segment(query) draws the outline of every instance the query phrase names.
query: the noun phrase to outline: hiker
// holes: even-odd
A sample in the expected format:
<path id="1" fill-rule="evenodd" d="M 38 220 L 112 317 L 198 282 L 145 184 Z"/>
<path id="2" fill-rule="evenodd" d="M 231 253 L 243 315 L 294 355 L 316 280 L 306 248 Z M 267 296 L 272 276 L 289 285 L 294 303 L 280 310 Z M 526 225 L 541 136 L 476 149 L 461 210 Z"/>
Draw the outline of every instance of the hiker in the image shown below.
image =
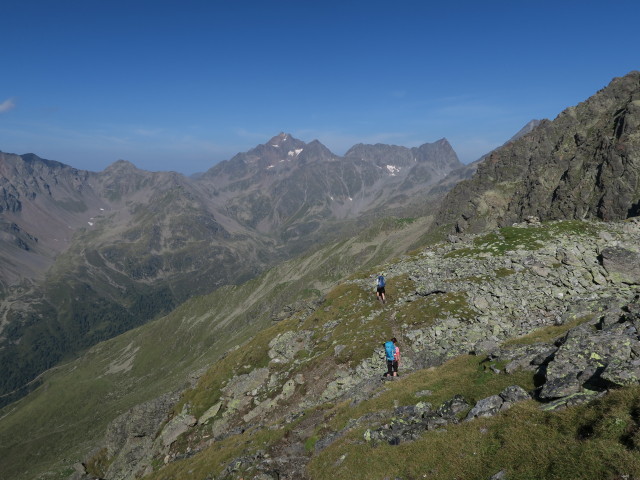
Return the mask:
<path id="1" fill-rule="evenodd" d="M 388 371 L 383 375 L 386 377 L 390 376 L 397 377 L 398 375 L 398 369 L 400 358 L 400 351 L 397 345 L 397 340 L 394 336 L 390 341 L 385 342 L 384 346 L 387 365 Z"/>
<path id="2" fill-rule="evenodd" d="M 381 301 L 383 304 L 386 303 L 385 292 L 385 287 L 386 281 L 385 283 L 384 273 L 382 273 L 378 276 L 376 284 L 376 293 L 377 299 Z"/>

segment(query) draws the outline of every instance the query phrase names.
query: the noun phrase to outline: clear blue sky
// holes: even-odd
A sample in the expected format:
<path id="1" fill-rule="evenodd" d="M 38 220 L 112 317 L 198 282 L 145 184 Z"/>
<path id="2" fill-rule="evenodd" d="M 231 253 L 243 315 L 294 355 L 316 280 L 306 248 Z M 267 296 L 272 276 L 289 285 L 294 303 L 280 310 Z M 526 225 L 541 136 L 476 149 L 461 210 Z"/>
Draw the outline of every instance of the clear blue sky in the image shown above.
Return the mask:
<path id="1" fill-rule="evenodd" d="M 6 0 L 0 10 L 3 19 L 0 46 L 0 151 L 22 154 L 30 152 L 80 168 L 99 171 L 120 158 L 148 170 L 202 171 L 283 131 L 307 142 L 317 139 L 339 155 L 359 142 L 415 146 L 447 137 L 463 162 L 471 162 L 508 139 L 532 118 L 554 118 L 563 109 L 584 100 L 616 78 L 640 67 L 640 1 L 444 1 L 280 1 Z"/>

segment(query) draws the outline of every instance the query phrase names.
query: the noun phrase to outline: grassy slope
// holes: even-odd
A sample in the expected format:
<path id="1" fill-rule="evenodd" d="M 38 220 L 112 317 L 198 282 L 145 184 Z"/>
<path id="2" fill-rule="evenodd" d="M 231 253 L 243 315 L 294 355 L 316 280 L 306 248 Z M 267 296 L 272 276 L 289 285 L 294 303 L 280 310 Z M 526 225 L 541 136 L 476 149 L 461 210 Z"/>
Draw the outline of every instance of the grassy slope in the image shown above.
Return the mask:
<path id="1" fill-rule="evenodd" d="M 514 384 L 531 391 L 535 385 L 534 372 L 521 370 L 511 374 L 494 375 L 481 357 L 461 355 L 439 367 L 415 371 L 383 386 L 377 393 L 359 404 L 326 402 L 305 412 L 305 416 L 292 422 L 282 421 L 282 415 L 296 411 L 296 398 L 281 405 L 271 418 L 273 428 L 249 428 L 245 432 L 214 443 L 192 457 L 170 463 L 147 477 L 154 480 L 202 479 L 212 475 L 217 476 L 232 459 L 265 450 L 275 457 L 283 444 L 305 443 L 309 462 L 307 473 L 314 480 L 333 478 L 356 479 L 386 478 L 487 479 L 504 469 L 510 479 L 551 479 L 555 478 L 598 479 L 640 478 L 640 387 L 621 389 L 589 404 L 561 411 L 542 411 L 534 401 L 524 402 L 496 417 L 464 422 L 424 434 L 418 440 L 394 446 L 383 444 L 374 446 L 363 439 L 366 429 L 379 425 L 376 420 L 353 421 L 375 412 L 383 413 L 383 418 L 392 419 L 394 407 L 415 404 L 422 399 L 436 407 L 456 394 L 462 394 L 471 405 Z M 313 346 L 288 373 L 289 378 L 297 372 L 321 384 L 322 365 L 332 370 L 346 364 L 353 366 L 370 355 L 381 339 L 401 331 L 405 326 L 426 323 L 444 309 L 460 307 L 455 300 L 441 304 L 427 299 L 406 303 L 394 300 L 413 289 L 409 278 L 395 278 L 388 288 L 390 301 L 382 314 L 368 320 L 364 329 L 361 320 L 382 309 L 373 302 L 370 295 L 352 284 L 343 284 L 331 290 L 324 305 L 302 324 L 294 317 L 260 333 L 245 348 L 229 354 L 223 367 L 210 369 L 193 389 L 186 392 L 180 405 L 188 403 L 196 417 L 218 400 L 220 388 L 233 375 L 247 372 L 245 365 L 265 366 L 269 340 L 286 330 L 312 329 L 317 332 Z M 533 248 L 548 235 L 565 228 L 577 235 L 590 234 L 578 222 L 569 222 L 550 226 L 527 237 L 510 227 L 499 234 L 480 237 L 473 248 L 462 253 L 469 256 L 523 244 Z M 508 344 L 525 344 L 554 341 L 583 319 L 565 325 L 545 327 L 523 337 L 511 339 Z M 206 425 L 194 431 L 176 447 L 178 452 L 204 443 L 211 433 Z M 315 441 L 347 428 L 347 433 L 321 452 L 314 451 Z M 339 356 L 334 355 L 334 345 L 348 346 Z M 251 473 L 239 470 L 236 477 L 252 478 Z M 304 396 L 315 385 L 300 386 Z M 325 331 L 321 327 L 335 322 L 335 326 Z M 372 272 L 362 272 L 358 277 L 368 277 Z M 388 321 L 392 311 L 395 327 Z M 328 331 L 331 335 L 326 339 L 319 338 Z M 417 394 L 429 391 L 426 397 Z"/>
<path id="2" fill-rule="evenodd" d="M 53 470 L 57 473 L 46 478 L 62 478 L 70 473 L 69 465 L 85 457 L 100 441 L 107 425 L 113 418 L 132 406 L 174 389 L 184 387 L 189 373 L 216 362 L 221 353 L 243 342 L 271 324 L 271 315 L 296 299 L 313 297 L 356 269 L 376 265 L 404 252 L 425 228 L 429 220 L 421 219 L 414 222 L 385 220 L 357 237 L 318 250 L 314 253 L 279 266 L 240 286 L 223 288 L 209 295 L 192 299 L 167 316 L 95 346 L 75 360 L 48 371 L 44 376 L 42 386 L 23 399 L 0 410 L 0 469 L 3 479 L 37 478 L 43 471 Z"/>

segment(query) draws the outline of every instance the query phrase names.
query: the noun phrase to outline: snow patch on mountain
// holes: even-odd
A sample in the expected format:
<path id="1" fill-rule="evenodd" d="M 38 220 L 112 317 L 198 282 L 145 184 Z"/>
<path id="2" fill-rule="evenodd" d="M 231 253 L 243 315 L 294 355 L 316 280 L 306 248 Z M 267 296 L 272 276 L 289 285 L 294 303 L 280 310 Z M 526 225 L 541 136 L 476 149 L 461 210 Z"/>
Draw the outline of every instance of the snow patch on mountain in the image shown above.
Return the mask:
<path id="1" fill-rule="evenodd" d="M 399 167 L 392 165 L 386 165 L 386 167 L 389 172 L 391 176 L 395 176 L 396 174 L 400 172 L 400 167 Z"/>
<path id="2" fill-rule="evenodd" d="M 288 152 L 288 156 L 291 157 L 296 157 L 304 150 L 301 148 L 293 150 L 292 150 Z"/>

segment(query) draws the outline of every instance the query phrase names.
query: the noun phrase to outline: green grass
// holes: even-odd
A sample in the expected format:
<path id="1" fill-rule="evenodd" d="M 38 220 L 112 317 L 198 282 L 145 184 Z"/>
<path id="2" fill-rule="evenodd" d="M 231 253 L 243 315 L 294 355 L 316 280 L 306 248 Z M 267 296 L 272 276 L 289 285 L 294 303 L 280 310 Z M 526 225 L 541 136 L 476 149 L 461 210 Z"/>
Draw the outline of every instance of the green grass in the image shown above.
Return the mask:
<path id="1" fill-rule="evenodd" d="M 503 469 L 510 480 L 536 480 L 569 478 L 577 480 L 637 478 L 640 474 L 640 462 L 638 412 L 640 408 L 640 386 L 611 393 L 602 399 L 589 404 L 559 412 L 542 412 L 533 401 L 524 402 L 493 418 L 483 418 L 448 426 L 445 430 L 425 432 L 419 440 L 394 446 L 383 444 L 374 447 L 362 441 L 363 429 L 357 430 L 332 445 L 312 459 L 307 472 L 313 480 L 334 478 L 347 479 L 391 478 L 414 479 L 426 478 L 439 480 L 452 479 L 486 480 Z"/>
<path id="2" fill-rule="evenodd" d="M 526 335 L 519 337 L 510 339 L 504 342 L 502 346 L 521 345 L 529 345 L 537 343 L 544 343 L 553 342 L 573 328 L 594 318 L 590 315 L 588 316 L 579 317 L 560 325 L 552 325 L 540 328 Z"/>
<path id="3" fill-rule="evenodd" d="M 493 255 L 497 256 L 504 255 L 507 251 L 520 250 L 534 251 L 543 247 L 546 242 L 560 235 L 587 235 L 592 236 L 596 234 L 599 227 L 591 223 L 574 220 L 576 221 L 548 222 L 536 227 L 505 227 L 491 233 L 475 238 L 472 247 L 465 247 L 454 250 L 445 254 L 445 258 L 476 257 L 483 255 Z"/>
<path id="4" fill-rule="evenodd" d="M 287 321 L 274 325 L 271 316 L 300 298 L 313 298 L 359 267 L 361 263 L 374 265 L 402 253 L 407 229 L 419 228 L 420 222 L 416 221 L 367 238 L 367 244 L 352 240 L 334 243 L 302 257 L 285 263 L 240 286 L 223 287 L 212 294 L 192 298 L 170 314 L 94 347 L 67 365 L 44 374 L 41 386 L 19 401 L 0 410 L 0 469 L 2 476 L 13 480 L 34 479 L 48 471 L 47 480 L 68 478 L 68 466 L 83 459 L 101 442 L 108 423 L 119 414 L 136 405 L 178 388 L 184 388 L 189 373 L 211 365 L 214 370 L 220 366 L 220 355 L 236 345 L 252 340 L 257 347 L 238 357 L 229 356 L 221 362 L 231 372 L 244 373 L 238 368 L 248 364 L 265 365 L 269 335 L 288 327 Z M 210 374 L 209 390 L 187 393 L 195 412 L 199 413 L 220 395 L 217 387 L 225 378 Z M 130 370 L 109 375 L 105 374 L 111 364 L 119 364 L 122 353 L 130 343 L 137 352 Z M 377 327 L 372 327 L 372 338 L 346 362 L 359 361 L 378 341 L 377 337 L 388 337 L 381 318 Z M 339 300 L 330 296 L 328 304 L 345 315 L 353 315 L 350 292 Z M 373 298 L 363 294 L 358 311 L 364 314 L 376 307 Z M 344 342 L 361 326 L 352 321 L 339 332 Z M 320 319 L 326 319 L 323 304 L 317 311 Z M 272 331 L 260 335 L 261 330 L 274 326 Z M 55 293 L 64 296 L 64 288 Z"/>

